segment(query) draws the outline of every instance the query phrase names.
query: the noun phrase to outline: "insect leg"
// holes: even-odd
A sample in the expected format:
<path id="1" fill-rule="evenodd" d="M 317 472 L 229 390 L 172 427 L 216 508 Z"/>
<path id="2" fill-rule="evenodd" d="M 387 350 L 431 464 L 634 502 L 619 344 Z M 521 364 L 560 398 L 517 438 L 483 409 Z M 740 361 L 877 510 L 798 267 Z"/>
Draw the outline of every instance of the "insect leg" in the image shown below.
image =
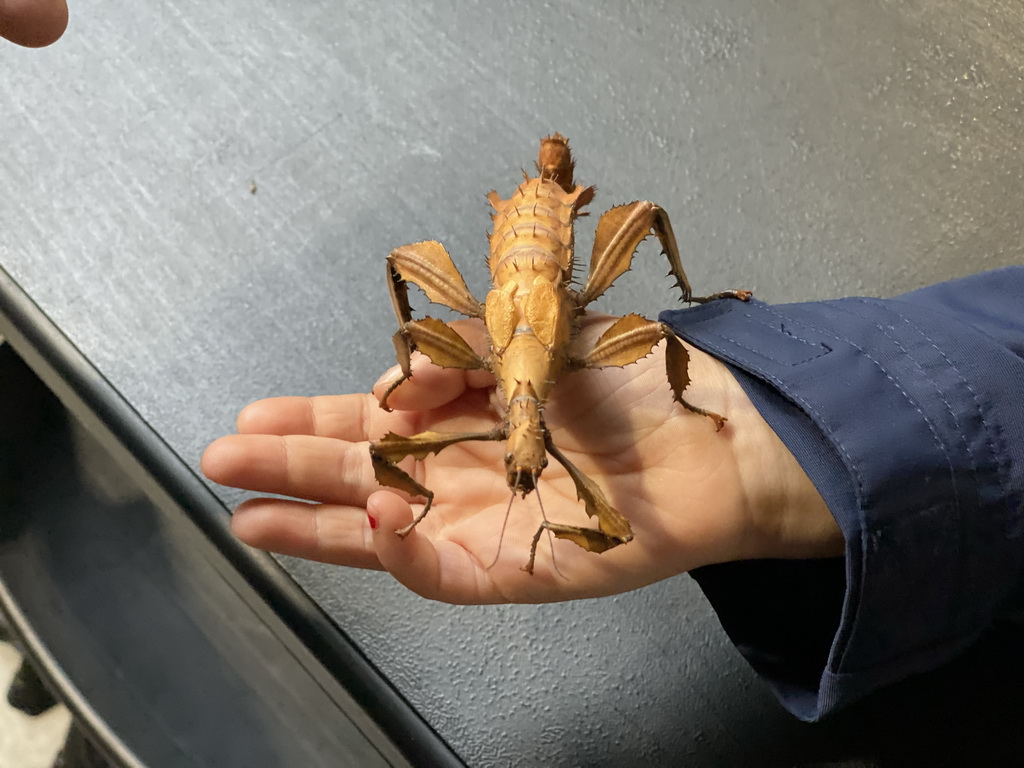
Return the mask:
<path id="1" fill-rule="evenodd" d="M 383 409 L 387 411 L 391 410 L 387 405 L 388 398 L 395 389 L 412 375 L 410 363 L 412 353 L 414 349 L 412 341 L 405 331 L 406 327 L 412 320 L 412 310 L 408 297 L 408 285 L 389 259 L 387 267 L 388 271 L 388 285 L 394 311 L 399 323 L 399 328 L 392 337 L 398 363 L 402 373 L 401 377 L 391 384 L 383 394 L 380 404 Z"/>
<path id="2" fill-rule="evenodd" d="M 682 301 L 703 303 L 717 298 L 733 298 L 748 300 L 752 294 L 745 290 L 724 291 L 705 297 L 694 297 L 681 262 L 677 244 L 668 215 L 662 208 L 648 201 L 640 201 L 614 207 L 601 216 L 597 229 L 588 278 L 583 290 L 578 295 L 578 305 L 583 307 L 607 291 L 618 277 L 628 271 L 637 246 L 654 231 L 669 262 L 671 276 L 675 277 L 675 285 L 682 291 Z"/>
<path id="3" fill-rule="evenodd" d="M 389 271 L 393 281 L 411 282 L 420 287 L 431 302 L 442 304 L 466 316 L 483 318 L 483 305 L 473 297 L 460 273 L 444 247 L 436 241 L 423 241 L 394 249 L 388 257 Z M 406 292 L 404 303 L 407 311 L 408 301 Z"/>
<path id="4" fill-rule="evenodd" d="M 575 485 L 578 498 L 584 502 L 588 515 L 597 518 L 598 529 L 553 523 L 546 520 L 542 522 L 532 540 L 529 560 L 524 570 L 529 573 L 533 572 L 538 542 L 544 530 L 549 530 L 557 538 L 568 539 L 584 549 L 599 553 L 632 540 L 633 534 L 627 519 L 610 504 L 597 484 L 585 475 L 560 452 L 551 440 L 549 435 L 544 435 L 547 450 L 568 472 Z"/>
<path id="5" fill-rule="evenodd" d="M 400 384 L 411 377 L 410 358 L 417 345 L 416 334 L 408 328 L 412 321 L 412 309 L 408 295 L 408 282 L 418 285 L 432 302 L 438 303 L 471 317 L 483 317 L 483 305 L 474 298 L 444 247 L 436 241 L 426 241 L 395 248 L 388 257 L 388 284 L 394 310 L 400 326 L 393 338 L 397 359 L 403 375 L 388 387 L 381 400 L 381 406 L 386 410 L 390 410 L 386 405 L 388 397 Z"/>
<path id="6" fill-rule="evenodd" d="M 388 398 L 403 382 L 411 378 L 411 354 L 417 348 L 438 366 L 466 369 L 487 368 L 487 362 L 473 351 L 467 342 L 453 329 L 441 321 L 430 317 L 418 321 L 412 320 L 407 298 L 407 285 L 392 271 L 391 276 L 392 297 L 401 326 L 392 338 L 402 375 L 387 388 L 381 398 L 380 405 L 385 410 L 391 410 L 387 404 Z"/>
<path id="7" fill-rule="evenodd" d="M 407 437 L 388 432 L 383 439 L 370 443 L 370 454 L 376 479 L 381 484 L 426 498 L 425 507 L 415 518 L 411 524 L 397 531 L 398 535 L 404 538 L 425 517 L 431 506 L 434 494 L 396 464 L 408 455 L 420 461 L 431 453 L 436 453 L 453 444 L 472 440 L 483 441 L 500 440 L 506 438 L 504 425 L 486 432 L 442 433 L 429 431 Z"/>
<path id="8" fill-rule="evenodd" d="M 669 327 L 659 323 L 662 327 L 667 346 L 666 351 L 666 363 L 667 375 L 675 400 L 690 411 L 708 417 L 715 423 L 716 431 L 720 431 L 724 425 L 726 418 L 717 413 L 701 408 L 690 403 L 681 395 L 690 382 L 688 371 L 689 354 L 686 348 Z"/>
<path id="9" fill-rule="evenodd" d="M 635 362 L 648 355 L 659 341 L 666 339 L 666 365 L 667 375 L 675 401 L 691 411 L 706 416 L 714 421 L 717 431 L 721 429 L 726 419 L 720 415 L 691 404 L 682 395 L 690 381 L 688 371 L 689 355 L 687 349 L 678 339 L 669 327 L 662 323 L 648 320 L 637 314 L 630 314 L 618 320 L 604 332 L 585 356 L 570 361 L 574 368 L 590 368 L 621 367 Z"/>
<path id="10" fill-rule="evenodd" d="M 415 321 L 408 321 L 396 332 L 393 338 L 397 355 L 402 372 L 402 376 L 390 385 L 381 398 L 380 405 L 385 410 L 391 411 L 387 404 L 388 399 L 398 386 L 411 377 L 410 355 L 412 351 L 417 349 L 427 356 L 433 363 L 441 367 L 458 368 L 467 370 L 487 368 L 488 362 L 480 357 L 458 333 L 442 321 L 431 318 Z"/>

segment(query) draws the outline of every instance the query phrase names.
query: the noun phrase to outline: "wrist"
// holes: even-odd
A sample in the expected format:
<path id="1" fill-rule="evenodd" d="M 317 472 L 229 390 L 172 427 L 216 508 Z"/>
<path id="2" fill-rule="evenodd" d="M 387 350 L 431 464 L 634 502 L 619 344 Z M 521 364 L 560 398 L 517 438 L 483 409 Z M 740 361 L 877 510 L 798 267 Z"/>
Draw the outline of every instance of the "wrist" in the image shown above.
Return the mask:
<path id="1" fill-rule="evenodd" d="M 844 538 L 826 503 L 792 453 L 761 415 L 725 364 L 688 344 L 691 357 L 691 379 L 700 383 L 701 403 L 727 417 L 728 421 L 718 438 L 728 440 L 737 469 L 738 487 L 738 525 L 733 537 L 735 544 L 730 560 L 770 558 L 791 559 L 834 557 L 844 554 Z"/>

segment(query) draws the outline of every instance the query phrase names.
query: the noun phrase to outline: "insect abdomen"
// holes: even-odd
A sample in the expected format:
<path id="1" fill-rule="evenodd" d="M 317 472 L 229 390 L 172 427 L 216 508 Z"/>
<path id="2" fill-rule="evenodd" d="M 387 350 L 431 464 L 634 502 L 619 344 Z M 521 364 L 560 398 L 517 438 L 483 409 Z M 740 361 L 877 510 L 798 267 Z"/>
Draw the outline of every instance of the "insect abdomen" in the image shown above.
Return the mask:
<path id="1" fill-rule="evenodd" d="M 494 227 L 490 239 L 490 255 L 489 264 L 495 285 L 500 286 L 511 272 L 530 268 L 531 255 L 540 252 L 552 258 L 562 274 L 550 276 L 559 282 L 571 270 L 573 230 L 573 204 L 557 184 L 539 179 L 531 179 L 520 186 L 508 201 L 497 201 L 496 210 L 493 216 Z M 545 274 L 549 274 L 547 265 L 540 265 Z"/>

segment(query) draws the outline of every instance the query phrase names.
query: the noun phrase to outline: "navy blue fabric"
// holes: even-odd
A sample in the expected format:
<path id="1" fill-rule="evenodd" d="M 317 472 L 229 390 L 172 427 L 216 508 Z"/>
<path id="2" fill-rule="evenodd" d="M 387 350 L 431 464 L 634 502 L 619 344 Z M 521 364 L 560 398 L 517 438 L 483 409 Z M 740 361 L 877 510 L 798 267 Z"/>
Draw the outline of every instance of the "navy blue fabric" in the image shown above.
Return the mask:
<path id="1" fill-rule="evenodd" d="M 681 337 L 727 363 L 757 408 L 796 457 L 834 514 L 847 542 L 845 558 L 819 561 L 757 561 L 709 566 L 693 572 L 735 644 L 791 711 L 805 721 L 818 719 L 887 684 L 945 662 L 975 641 L 1001 611 L 1019 610 L 1024 588 L 1024 267 L 1012 267 L 926 288 L 892 299 L 857 298 L 774 306 L 758 302 L 721 301 L 660 315 Z"/>

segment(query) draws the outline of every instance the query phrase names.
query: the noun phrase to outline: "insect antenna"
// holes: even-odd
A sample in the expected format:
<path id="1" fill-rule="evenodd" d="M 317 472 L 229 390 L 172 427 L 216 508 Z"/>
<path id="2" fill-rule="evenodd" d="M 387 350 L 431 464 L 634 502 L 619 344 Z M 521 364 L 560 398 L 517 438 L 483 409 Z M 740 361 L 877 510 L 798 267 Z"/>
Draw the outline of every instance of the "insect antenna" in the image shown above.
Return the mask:
<path id="1" fill-rule="evenodd" d="M 515 498 L 515 492 L 511 491 L 503 522 L 499 536 L 499 543 L 493 559 L 485 568 L 485 570 L 489 570 L 495 566 L 500 555 L 504 535 L 509 518 L 512 504 Z"/>
<path id="2" fill-rule="evenodd" d="M 554 537 L 550 529 L 546 529 L 551 553 L 551 562 L 554 570 L 562 579 L 566 578 L 565 574 L 559 569 L 556 561 L 553 543 Z M 537 475 L 535 472 L 533 476 L 534 483 L 534 487 L 540 508 L 541 514 L 545 523 L 549 522 L 545 512 L 537 480 Z"/>

